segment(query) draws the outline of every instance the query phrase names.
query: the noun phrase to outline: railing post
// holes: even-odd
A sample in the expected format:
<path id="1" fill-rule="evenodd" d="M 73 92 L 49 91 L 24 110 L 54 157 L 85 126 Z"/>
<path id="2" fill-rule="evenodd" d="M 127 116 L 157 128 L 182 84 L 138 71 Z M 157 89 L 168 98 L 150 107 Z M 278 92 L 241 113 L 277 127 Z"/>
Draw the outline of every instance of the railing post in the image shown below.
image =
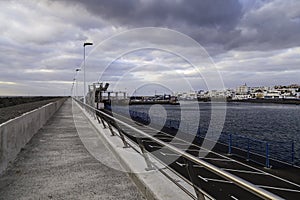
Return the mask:
<path id="1" fill-rule="evenodd" d="M 270 143 L 266 142 L 266 148 L 265 146 L 266 150 L 266 164 L 265 162 L 266 168 L 270 168 L 269 155 L 269 144 Z"/>
<path id="2" fill-rule="evenodd" d="M 251 160 L 250 159 L 250 140 L 251 139 L 247 138 L 247 161 Z"/>
<path id="3" fill-rule="evenodd" d="M 97 117 L 97 113 L 95 109 L 94 115 L 94 119 L 98 118 Z"/>
<path id="4" fill-rule="evenodd" d="M 194 163 L 184 158 L 184 161 L 185 165 L 189 178 L 192 183 L 192 185 L 195 191 L 197 198 L 197 200 L 205 200 L 205 197 L 203 193 L 201 193 L 196 185 L 196 181 L 198 181 L 198 179 L 197 175 L 194 170 L 193 164 Z"/>
<path id="5" fill-rule="evenodd" d="M 112 136 L 115 136 L 115 134 L 109 121 L 107 121 L 108 126 Z"/>
<path id="6" fill-rule="evenodd" d="M 292 141 L 292 165 L 294 165 L 294 160 L 295 152 L 294 145 L 294 141 Z"/>
<path id="7" fill-rule="evenodd" d="M 104 129 L 106 129 L 107 128 L 104 121 L 102 117 L 98 117 L 97 118 L 98 122 L 101 123 L 102 122 Z M 100 120 L 98 119 L 100 118 Z M 101 120 L 101 122 L 99 121 Z"/>
<path id="8" fill-rule="evenodd" d="M 145 161 L 147 166 L 146 171 L 154 170 L 155 169 L 151 163 L 151 162 L 147 153 L 144 145 L 141 139 L 142 138 L 138 138 L 137 136 L 136 140 L 137 139 L 138 144 L 140 148 Z"/>
<path id="9" fill-rule="evenodd" d="M 107 128 L 104 122 L 106 120 L 103 120 L 103 116 L 99 110 L 96 111 L 96 116 L 99 123 L 100 125 L 102 123 L 103 124 L 103 128 L 106 129 Z M 97 111 L 99 114 L 100 115 L 97 115 Z"/>
<path id="10" fill-rule="evenodd" d="M 228 143 L 228 155 L 231 155 L 232 151 L 232 134 L 229 134 Z"/>
<path id="11" fill-rule="evenodd" d="M 116 127 L 119 133 L 121 139 L 124 145 L 123 149 L 124 148 L 129 148 L 130 147 L 126 141 L 121 129 L 120 128 L 117 124 Z"/>

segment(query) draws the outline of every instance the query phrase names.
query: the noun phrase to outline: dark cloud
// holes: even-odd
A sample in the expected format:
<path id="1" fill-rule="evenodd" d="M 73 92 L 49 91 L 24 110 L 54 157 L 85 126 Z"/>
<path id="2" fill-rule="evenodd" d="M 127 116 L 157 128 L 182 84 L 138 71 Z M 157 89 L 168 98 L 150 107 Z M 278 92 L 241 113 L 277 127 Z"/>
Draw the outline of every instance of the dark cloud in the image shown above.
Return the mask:
<path id="1" fill-rule="evenodd" d="M 121 26 L 132 28 L 137 27 L 153 26 L 158 27 L 165 27 L 177 30 L 191 36 L 203 45 L 215 43 L 221 44 L 225 44 L 237 37 L 241 31 L 235 30 L 236 27 L 243 15 L 243 8 L 241 3 L 236 0 L 191 0 L 187 1 L 177 0 L 156 0 L 152 1 L 132 0 L 127 1 L 117 0 L 106 1 L 104 0 L 76 0 L 71 3 L 77 2 L 80 5 L 84 6 L 89 11 L 109 21 L 112 25 Z"/>
<path id="2" fill-rule="evenodd" d="M 155 0 L 151 1 L 135 0 L 130 0 L 126 1 L 120 0 L 112 0 L 108 1 L 102 0 L 74 0 L 72 3 L 76 2 L 92 13 L 105 19 L 115 26 L 131 27 L 155 26 L 171 28 L 182 32 L 192 37 L 206 47 L 213 45 L 217 47 L 211 53 L 213 54 L 233 49 L 248 50 L 270 50 L 298 46 L 300 43 L 300 27 L 299 8 L 297 0 L 289 0 L 285 2 L 274 0 L 225 0 L 191 0 L 187 1 L 179 0 Z"/>
<path id="3" fill-rule="evenodd" d="M 121 25 L 150 26 L 172 26 L 178 23 L 184 23 L 197 26 L 218 26 L 226 29 L 235 26 L 242 14 L 242 7 L 239 1 L 233 0 L 191 0 L 187 1 L 165 0 L 144 1 L 140 0 L 130 0 L 126 1 L 120 0 L 112 0 L 108 1 L 102 0 L 76 0 L 71 3 L 76 1 L 84 5 L 87 9 L 96 14 Z"/>

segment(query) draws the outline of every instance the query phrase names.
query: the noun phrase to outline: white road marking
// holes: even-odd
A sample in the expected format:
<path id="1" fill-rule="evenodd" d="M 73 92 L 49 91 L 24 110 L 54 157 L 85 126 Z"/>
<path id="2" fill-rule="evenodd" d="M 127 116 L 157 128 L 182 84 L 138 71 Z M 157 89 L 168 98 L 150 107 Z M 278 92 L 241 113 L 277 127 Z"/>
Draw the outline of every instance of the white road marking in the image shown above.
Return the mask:
<path id="1" fill-rule="evenodd" d="M 222 169 L 226 171 L 239 172 L 243 173 L 256 174 L 267 175 L 269 174 L 255 171 L 241 170 L 235 169 L 221 168 Z"/>
<path id="2" fill-rule="evenodd" d="M 207 182 L 209 181 L 205 178 L 199 175 L 198 176 L 199 178 L 206 182 Z"/>
<path id="3" fill-rule="evenodd" d="M 178 162 L 175 163 L 181 167 L 185 167 L 186 165 L 186 164 Z"/>
<path id="4" fill-rule="evenodd" d="M 230 181 L 218 179 L 206 178 L 206 180 L 210 181 L 219 182 L 228 183 L 232 183 L 234 182 Z"/>
<path id="5" fill-rule="evenodd" d="M 259 185 L 257 185 L 258 187 L 270 189 L 281 190 L 283 191 L 296 192 L 300 193 L 300 190 L 291 189 L 287 188 L 282 188 L 269 186 Z"/>
<path id="6" fill-rule="evenodd" d="M 197 165 L 193 165 L 194 168 L 205 168 L 203 166 Z"/>
<path id="7" fill-rule="evenodd" d="M 161 146 L 149 145 L 147 145 L 151 148 L 163 148 Z"/>
<path id="8" fill-rule="evenodd" d="M 206 178 L 205 178 L 199 175 L 198 174 L 198 178 L 199 178 L 205 181 L 206 182 L 211 181 L 216 182 L 231 183 L 233 182 L 230 181 L 218 179 Z"/>
<path id="9" fill-rule="evenodd" d="M 179 156 L 181 155 L 168 153 L 161 152 L 160 153 L 164 156 Z"/>
<path id="10" fill-rule="evenodd" d="M 230 197 L 235 200 L 240 200 L 238 198 L 232 195 Z"/>

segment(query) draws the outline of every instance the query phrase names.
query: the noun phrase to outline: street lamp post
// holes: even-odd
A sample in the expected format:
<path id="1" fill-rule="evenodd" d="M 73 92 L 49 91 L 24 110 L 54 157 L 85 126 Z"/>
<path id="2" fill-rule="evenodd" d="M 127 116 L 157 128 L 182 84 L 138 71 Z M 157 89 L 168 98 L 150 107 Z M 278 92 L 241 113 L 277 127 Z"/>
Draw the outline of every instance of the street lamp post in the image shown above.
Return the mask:
<path id="1" fill-rule="evenodd" d="M 73 91 L 74 83 L 73 83 L 70 91 L 70 95 L 73 96 Z"/>
<path id="2" fill-rule="evenodd" d="M 84 88 L 83 92 L 84 104 L 86 103 L 86 97 L 85 99 L 86 89 L 86 79 L 85 70 L 86 72 L 85 67 L 85 46 L 93 45 L 93 43 L 89 42 L 85 42 L 83 46 L 84 48 L 84 68 L 83 66 L 84 70 Z"/>
<path id="3" fill-rule="evenodd" d="M 78 68 L 74 71 L 76 71 L 76 75 L 75 75 L 76 77 L 76 81 L 75 85 L 76 83 L 75 88 L 75 94 L 76 92 L 75 97 L 77 99 L 79 99 L 78 94 L 78 87 L 77 74 L 78 76 L 77 72 L 82 70 Z"/>
<path id="4" fill-rule="evenodd" d="M 74 86 L 76 80 L 74 76 L 71 90 L 71 95 L 73 98 L 76 94 L 74 93 L 76 92 Z"/>

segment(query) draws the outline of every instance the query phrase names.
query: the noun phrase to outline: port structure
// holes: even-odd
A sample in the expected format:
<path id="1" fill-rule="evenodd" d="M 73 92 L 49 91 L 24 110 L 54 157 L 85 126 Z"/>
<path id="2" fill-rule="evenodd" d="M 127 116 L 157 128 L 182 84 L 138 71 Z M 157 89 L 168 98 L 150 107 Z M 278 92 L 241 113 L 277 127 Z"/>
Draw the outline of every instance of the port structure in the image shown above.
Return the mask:
<path id="1" fill-rule="evenodd" d="M 130 143 L 136 144 L 140 149 L 140 151 L 147 164 L 147 169 L 151 170 L 156 168 L 155 164 L 149 160 L 149 155 L 157 159 L 161 163 L 167 163 L 164 167 L 177 174 L 180 178 L 188 183 L 194 190 L 194 195 L 178 183 L 178 186 L 187 193 L 194 199 L 300 199 L 300 180 L 296 181 L 289 180 L 288 178 L 276 175 L 276 170 L 270 169 L 262 169 L 232 158 L 228 155 L 224 155 L 204 148 L 198 145 L 189 143 L 179 138 L 175 138 L 169 134 L 148 126 L 134 122 L 124 116 L 116 114 L 112 115 L 112 113 L 106 110 L 100 110 L 74 99 L 79 105 L 93 116 L 102 124 L 104 128 L 109 128 L 112 134 L 121 138 L 126 148 L 133 147 Z M 207 151 L 206 157 L 199 157 L 199 151 Z M 168 163 L 172 157 L 176 158 L 174 162 Z"/>
<path id="2" fill-rule="evenodd" d="M 108 88 L 110 84 L 108 83 L 99 82 L 95 83 L 92 83 L 94 84 L 88 86 L 88 92 L 86 97 L 85 97 L 87 104 L 91 105 L 99 109 L 101 108 L 105 108 L 111 110 L 111 106 L 114 105 L 135 105 L 156 104 L 162 104 L 179 105 L 179 102 L 177 97 L 171 95 L 163 94 L 165 95 L 145 96 L 134 96 L 128 97 L 126 91 L 109 91 Z"/>
<path id="3" fill-rule="evenodd" d="M 108 91 L 109 83 L 98 82 L 97 83 L 93 83 L 93 84 L 88 86 L 88 92 L 86 98 L 87 104 L 99 109 L 105 108 L 107 109 L 111 109 L 111 105 L 113 104 L 124 105 L 128 105 L 129 101 L 127 97 L 127 93 L 124 91 Z"/>

